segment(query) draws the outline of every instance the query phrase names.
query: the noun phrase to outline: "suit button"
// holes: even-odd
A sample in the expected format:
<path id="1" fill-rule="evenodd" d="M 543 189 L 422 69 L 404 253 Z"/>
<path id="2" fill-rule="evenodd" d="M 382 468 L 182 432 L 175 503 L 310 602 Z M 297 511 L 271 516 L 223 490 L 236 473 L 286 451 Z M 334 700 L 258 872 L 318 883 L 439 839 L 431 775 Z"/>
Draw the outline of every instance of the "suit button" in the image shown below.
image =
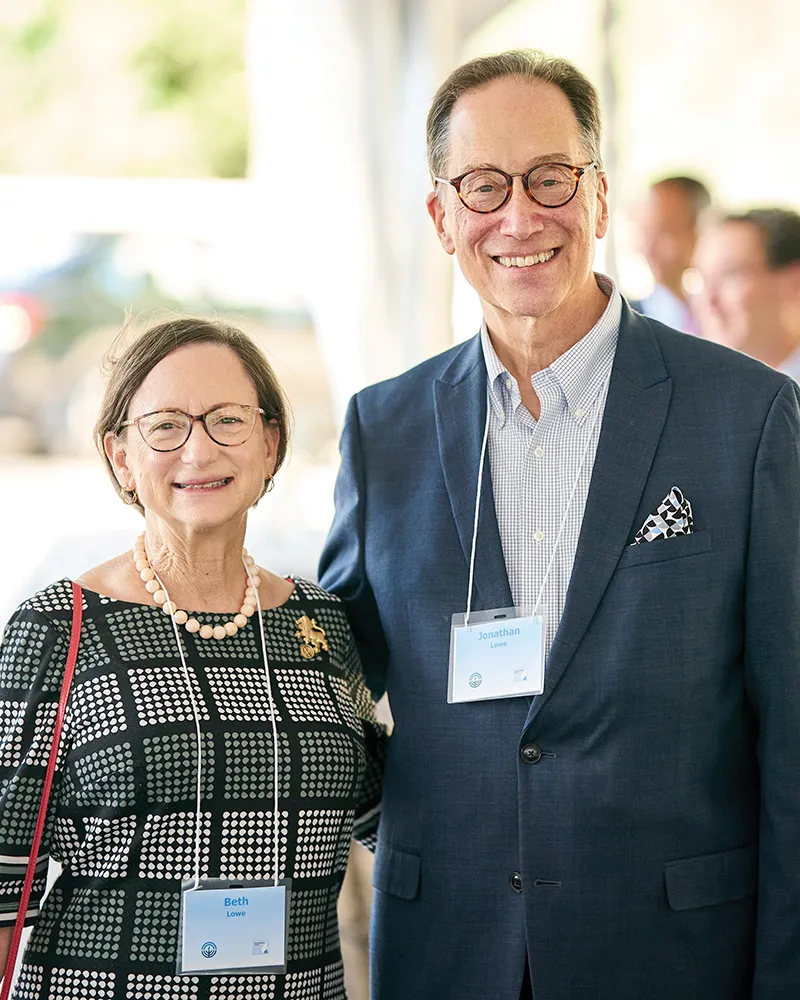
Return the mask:
<path id="1" fill-rule="evenodd" d="M 517 893 L 521 893 L 523 888 L 522 875 L 518 872 L 514 872 L 510 877 L 509 882 L 512 889 Z"/>
<path id="2" fill-rule="evenodd" d="M 528 744 L 523 746 L 520 754 L 522 761 L 528 764 L 536 764 L 542 759 L 542 752 L 539 746 L 535 744 Z"/>

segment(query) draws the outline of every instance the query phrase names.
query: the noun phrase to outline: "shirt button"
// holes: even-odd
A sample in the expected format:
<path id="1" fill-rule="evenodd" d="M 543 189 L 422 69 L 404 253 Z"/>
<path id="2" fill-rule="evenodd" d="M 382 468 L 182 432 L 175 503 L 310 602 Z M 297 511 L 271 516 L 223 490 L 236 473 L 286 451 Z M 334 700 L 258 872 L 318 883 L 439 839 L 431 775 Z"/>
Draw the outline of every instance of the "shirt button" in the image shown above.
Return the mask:
<path id="1" fill-rule="evenodd" d="M 582 418 L 585 414 L 586 411 L 582 408 L 578 406 L 573 412 L 574 417 L 578 419 Z"/>
<path id="2" fill-rule="evenodd" d="M 539 459 L 543 458 L 545 453 L 543 446 L 538 446 L 534 451 L 535 457 Z"/>
<path id="3" fill-rule="evenodd" d="M 539 529 L 535 531 L 533 537 L 536 542 L 542 542 L 545 537 L 545 532 Z"/>
<path id="4" fill-rule="evenodd" d="M 528 764 L 536 764 L 542 759 L 542 752 L 539 746 L 535 744 L 528 744 L 522 747 L 520 754 L 522 761 Z"/>
<path id="5" fill-rule="evenodd" d="M 521 893 L 523 888 L 522 875 L 518 872 L 513 872 L 509 879 L 509 883 L 512 889 L 517 893 Z"/>

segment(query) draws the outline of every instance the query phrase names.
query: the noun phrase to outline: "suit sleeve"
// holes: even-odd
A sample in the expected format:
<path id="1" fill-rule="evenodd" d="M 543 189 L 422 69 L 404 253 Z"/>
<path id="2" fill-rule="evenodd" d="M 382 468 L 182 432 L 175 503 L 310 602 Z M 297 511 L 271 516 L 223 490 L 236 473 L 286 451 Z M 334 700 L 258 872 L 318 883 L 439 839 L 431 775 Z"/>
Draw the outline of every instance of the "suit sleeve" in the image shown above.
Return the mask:
<path id="1" fill-rule="evenodd" d="M 320 560 L 319 572 L 320 584 L 324 589 L 336 594 L 344 601 L 367 682 L 376 701 L 384 694 L 388 650 L 375 597 L 367 575 L 365 562 L 366 485 L 357 397 L 353 397 L 349 405 L 340 445 L 341 465 L 335 489 L 335 514 L 333 523 Z"/>
<path id="2" fill-rule="evenodd" d="M 753 1000 L 794 1000 L 800 992 L 800 515 L 800 389 L 788 380 L 775 397 L 763 429 L 754 471 L 745 601 L 745 665 L 748 694 L 758 721 L 758 756 L 761 780 L 758 912 Z"/>

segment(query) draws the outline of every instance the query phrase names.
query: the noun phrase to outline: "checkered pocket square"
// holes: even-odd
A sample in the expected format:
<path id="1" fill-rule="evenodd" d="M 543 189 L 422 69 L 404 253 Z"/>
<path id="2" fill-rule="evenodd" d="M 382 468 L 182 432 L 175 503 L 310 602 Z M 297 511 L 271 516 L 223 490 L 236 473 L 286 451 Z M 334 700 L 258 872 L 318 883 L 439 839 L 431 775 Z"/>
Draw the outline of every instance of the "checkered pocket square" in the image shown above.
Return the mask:
<path id="1" fill-rule="evenodd" d="M 659 539 L 667 539 L 680 535 L 691 534 L 693 530 L 693 517 L 691 504 L 684 496 L 678 487 L 673 487 L 665 498 L 654 512 L 650 514 L 634 538 L 633 545 L 649 542 Z"/>

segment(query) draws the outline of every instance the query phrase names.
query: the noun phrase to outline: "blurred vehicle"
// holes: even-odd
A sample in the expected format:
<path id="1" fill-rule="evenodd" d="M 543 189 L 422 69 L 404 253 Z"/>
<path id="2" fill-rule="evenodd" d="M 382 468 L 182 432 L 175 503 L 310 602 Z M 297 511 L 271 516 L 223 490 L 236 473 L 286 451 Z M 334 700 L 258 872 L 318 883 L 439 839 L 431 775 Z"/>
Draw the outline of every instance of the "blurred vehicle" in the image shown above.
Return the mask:
<path id="1" fill-rule="evenodd" d="M 171 312 L 227 316 L 263 340 L 272 331 L 309 330 L 309 319 L 299 299 L 280 301 L 271 289 L 258 248 L 239 239 L 215 240 L 147 233 L 83 233 L 5 234 L 0 252 L 0 451 L 81 454 L 91 448 L 91 428 L 102 388 L 101 360 L 129 319 L 137 326 L 168 317 Z"/>

